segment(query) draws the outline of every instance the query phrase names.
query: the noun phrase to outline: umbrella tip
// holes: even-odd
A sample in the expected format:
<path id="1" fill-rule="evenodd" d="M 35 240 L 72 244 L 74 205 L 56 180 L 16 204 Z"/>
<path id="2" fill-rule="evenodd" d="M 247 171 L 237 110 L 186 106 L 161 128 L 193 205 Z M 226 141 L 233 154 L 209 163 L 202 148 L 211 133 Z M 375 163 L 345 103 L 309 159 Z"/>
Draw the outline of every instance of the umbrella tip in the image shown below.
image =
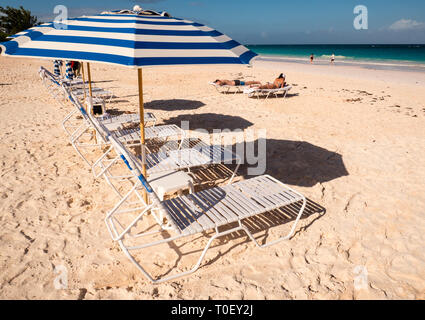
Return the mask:
<path id="1" fill-rule="evenodd" d="M 132 8 L 134 9 L 132 10 L 137 12 L 138 11 L 142 11 L 142 8 L 138 5 L 136 5 Z"/>

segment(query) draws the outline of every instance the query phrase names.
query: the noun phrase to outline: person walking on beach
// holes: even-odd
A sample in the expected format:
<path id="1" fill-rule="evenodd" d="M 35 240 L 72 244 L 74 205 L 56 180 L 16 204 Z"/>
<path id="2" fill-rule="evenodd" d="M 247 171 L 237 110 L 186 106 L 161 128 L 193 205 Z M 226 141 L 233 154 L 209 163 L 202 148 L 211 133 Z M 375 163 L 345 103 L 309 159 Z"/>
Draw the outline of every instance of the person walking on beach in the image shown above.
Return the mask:
<path id="1" fill-rule="evenodd" d="M 334 65 L 335 58 L 335 54 L 333 53 L 331 57 L 331 64 Z"/>
<path id="2" fill-rule="evenodd" d="M 313 52 L 310 57 L 310 63 L 313 64 L 314 56 Z"/>

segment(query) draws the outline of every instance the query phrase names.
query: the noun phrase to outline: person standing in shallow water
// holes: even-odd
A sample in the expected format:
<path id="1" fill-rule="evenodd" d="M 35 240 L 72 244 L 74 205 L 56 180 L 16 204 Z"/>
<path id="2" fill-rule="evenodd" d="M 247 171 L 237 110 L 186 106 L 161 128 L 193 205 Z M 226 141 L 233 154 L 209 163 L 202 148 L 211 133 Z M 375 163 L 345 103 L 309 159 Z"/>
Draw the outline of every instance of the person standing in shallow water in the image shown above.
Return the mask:
<path id="1" fill-rule="evenodd" d="M 310 63 L 313 64 L 314 56 L 313 52 L 310 57 Z"/>
<path id="2" fill-rule="evenodd" d="M 333 53 L 331 57 L 331 64 L 334 65 L 335 59 L 335 54 Z"/>

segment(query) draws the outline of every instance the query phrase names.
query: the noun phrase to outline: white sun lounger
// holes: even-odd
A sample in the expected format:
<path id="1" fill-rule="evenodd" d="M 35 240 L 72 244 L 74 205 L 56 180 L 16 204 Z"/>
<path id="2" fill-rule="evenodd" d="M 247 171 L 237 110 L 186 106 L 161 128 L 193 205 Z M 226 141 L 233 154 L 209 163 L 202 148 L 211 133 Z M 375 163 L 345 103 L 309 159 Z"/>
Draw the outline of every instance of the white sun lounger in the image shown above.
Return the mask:
<path id="1" fill-rule="evenodd" d="M 95 117 L 110 130 L 117 130 L 122 129 L 124 124 L 135 123 L 140 123 L 140 118 L 139 114 L 127 114 L 113 115 L 106 113 L 101 116 Z M 153 113 L 149 112 L 144 112 L 144 119 L 145 127 L 149 123 L 154 123 L 151 125 L 155 126 L 157 120 Z"/>
<path id="2" fill-rule="evenodd" d="M 86 96 L 90 95 L 89 94 L 89 89 L 86 87 L 87 83 L 84 83 L 81 79 L 77 79 L 73 80 L 59 78 L 43 67 L 40 67 L 39 72 L 40 75 L 45 82 L 49 81 L 63 86 L 68 88 L 72 91 L 75 96 L 81 99 L 84 97 L 84 91 Z M 93 97 L 102 98 L 110 101 L 114 95 L 111 91 L 96 87 L 92 86 L 92 93 Z"/>
<path id="3" fill-rule="evenodd" d="M 239 231 L 245 232 L 258 247 L 263 248 L 288 239 L 294 234 L 296 226 L 306 206 L 306 200 L 304 196 L 270 176 L 265 175 L 235 183 L 202 191 L 196 193 L 161 201 L 144 177 L 128 151 L 112 134 L 111 142 L 126 164 L 134 178 L 134 184 L 126 195 L 106 215 L 105 222 L 113 240 L 118 242 L 124 253 L 136 266 L 147 279 L 154 283 L 159 283 L 171 280 L 193 273 L 199 268 L 206 253 L 214 239 Z M 190 270 L 159 278 L 155 278 L 149 274 L 132 253 L 147 248 L 171 242 L 181 238 L 200 233 L 205 233 L 215 231 L 206 244 L 197 262 Z M 245 219 L 257 215 L 275 210 L 293 204 L 298 204 L 296 217 L 288 234 L 268 243 L 260 245 L 244 224 Z M 148 218 L 149 211 L 158 223 L 157 230 L 148 229 L 144 233 L 137 230 L 138 223 Z M 219 228 L 237 222 L 237 226 L 220 232 Z M 148 205 L 143 201 L 142 192 L 148 192 L 150 201 Z M 162 238 L 150 241 L 145 238 L 162 233 Z"/>
<path id="4" fill-rule="evenodd" d="M 98 121 L 105 125 L 109 130 L 123 130 L 123 126 L 127 124 L 138 123 L 140 122 L 140 118 L 139 114 L 129 114 L 113 115 L 106 113 L 101 116 L 96 117 Z M 73 131 L 70 131 L 74 128 L 79 127 L 70 123 L 73 115 L 81 113 L 78 107 L 74 105 L 76 108 L 69 113 L 62 121 L 62 126 L 68 135 L 71 136 Z M 151 125 L 155 126 L 157 120 L 153 113 L 145 112 L 144 115 L 144 120 L 145 126 Z"/>
<path id="5" fill-rule="evenodd" d="M 283 98 L 285 98 L 287 94 L 287 92 L 293 87 L 289 85 L 287 85 L 282 88 L 272 89 L 262 89 L 254 87 L 245 89 L 244 92 L 245 93 L 250 97 L 256 96 L 258 98 L 265 95 L 266 99 L 271 95 L 275 95 L 277 98 L 279 94 L 283 94 Z"/>
<path id="6" fill-rule="evenodd" d="M 190 170 L 197 167 L 204 168 L 216 164 L 237 164 L 231 177 L 229 178 L 228 183 L 232 182 L 239 168 L 241 161 L 239 156 L 225 147 L 209 145 L 199 139 L 196 144 L 191 147 L 189 141 L 185 140 L 182 147 L 176 143 L 172 143 L 159 152 L 146 154 L 146 166 L 148 178 L 167 172 L 174 172 L 184 170 Z M 116 175 L 112 174 L 110 169 L 122 158 L 122 154 L 118 153 L 116 148 L 112 145 L 108 149 L 93 165 L 92 169 L 94 177 L 97 178 L 103 175 L 106 180 L 120 198 L 123 197 L 114 185 L 113 181 L 118 181 L 129 178 L 128 176 Z M 142 165 L 142 157 L 129 153 L 134 163 Z M 112 136 L 121 143 L 118 137 L 113 133 L 110 132 L 106 134 L 108 138 Z M 100 130 L 108 130 L 104 128 Z"/>
<path id="7" fill-rule="evenodd" d="M 43 67 L 40 67 L 39 73 L 44 83 L 48 90 L 57 101 L 62 105 L 63 105 L 61 98 L 64 94 L 67 95 L 67 91 L 63 89 L 69 89 L 69 86 L 63 86 L 56 77 Z M 101 116 L 97 117 L 99 121 L 106 125 L 109 130 L 116 130 L 122 128 L 124 124 L 133 123 L 140 123 L 140 118 L 139 114 L 133 114 L 111 115 L 106 113 Z M 63 127 L 69 136 L 71 134 L 69 130 L 70 128 L 74 128 L 76 127 L 68 124 L 74 114 L 79 112 L 79 108 L 75 108 L 63 119 L 62 124 Z M 145 126 L 152 124 L 154 127 L 157 120 L 153 113 L 149 112 L 144 112 L 144 120 Z M 75 91 L 71 92 L 75 95 Z"/>
<path id="8" fill-rule="evenodd" d="M 87 113 L 79 100 L 75 97 L 71 91 L 64 87 L 64 92 L 68 93 L 68 100 L 72 103 L 83 118 L 82 124 L 78 126 L 73 131 L 69 131 L 70 141 L 73 147 L 84 161 L 93 169 L 94 162 L 92 163 L 84 156 L 80 150 L 81 147 L 90 147 L 88 148 L 108 146 L 110 143 L 107 138 L 109 131 L 106 127 L 102 131 L 102 123 L 97 120 L 94 116 Z M 165 125 L 161 126 L 149 127 L 145 128 L 145 140 L 163 139 L 167 139 L 171 137 L 175 137 L 179 138 L 183 141 L 186 133 L 176 125 Z M 133 129 L 125 129 L 112 131 L 119 137 L 120 141 L 129 146 L 137 146 L 141 145 L 140 140 L 140 129 L 137 128 Z M 88 143 L 80 142 L 81 137 L 88 134 L 92 137 L 94 132 L 97 138 L 95 143 Z"/>
<path id="9" fill-rule="evenodd" d="M 40 67 L 39 72 L 40 77 L 49 94 L 63 106 L 64 106 L 63 99 L 64 101 L 65 95 L 63 88 L 58 79 L 55 77 L 47 70 L 43 67 Z"/>
<path id="10" fill-rule="evenodd" d="M 152 127 L 145 127 L 145 140 L 163 139 L 167 139 L 173 137 L 181 139 L 184 139 L 186 133 L 181 128 L 174 124 L 169 125 L 160 125 Z M 122 129 L 114 131 L 114 132 L 121 142 L 130 143 L 136 141 L 140 141 L 141 135 L 139 126 L 135 128 L 127 129 Z"/>
<path id="11" fill-rule="evenodd" d="M 210 85 L 214 86 L 217 91 L 221 93 L 227 93 L 231 92 L 232 89 L 235 89 L 234 94 L 241 92 L 243 92 L 243 88 L 246 88 L 246 86 L 238 85 L 240 86 L 223 85 L 219 85 L 213 82 L 209 82 Z"/>

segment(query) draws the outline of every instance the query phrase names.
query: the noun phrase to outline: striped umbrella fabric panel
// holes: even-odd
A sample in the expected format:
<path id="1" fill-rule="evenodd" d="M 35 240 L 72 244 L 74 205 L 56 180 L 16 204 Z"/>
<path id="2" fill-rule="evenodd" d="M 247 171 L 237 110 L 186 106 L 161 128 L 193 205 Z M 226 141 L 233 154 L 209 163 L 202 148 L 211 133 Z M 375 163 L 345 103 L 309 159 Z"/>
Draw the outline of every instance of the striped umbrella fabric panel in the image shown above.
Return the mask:
<path id="1" fill-rule="evenodd" d="M 44 58 L 49 59 L 62 59 L 111 63 L 134 67 L 153 65 L 202 64 L 249 64 L 256 54 L 227 36 L 215 30 L 201 24 L 191 21 L 163 16 L 145 16 L 130 14 L 101 14 L 93 16 L 86 16 L 67 20 L 60 24 L 48 23 L 21 32 L 10 41 L 1 44 L 3 55 Z"/>

